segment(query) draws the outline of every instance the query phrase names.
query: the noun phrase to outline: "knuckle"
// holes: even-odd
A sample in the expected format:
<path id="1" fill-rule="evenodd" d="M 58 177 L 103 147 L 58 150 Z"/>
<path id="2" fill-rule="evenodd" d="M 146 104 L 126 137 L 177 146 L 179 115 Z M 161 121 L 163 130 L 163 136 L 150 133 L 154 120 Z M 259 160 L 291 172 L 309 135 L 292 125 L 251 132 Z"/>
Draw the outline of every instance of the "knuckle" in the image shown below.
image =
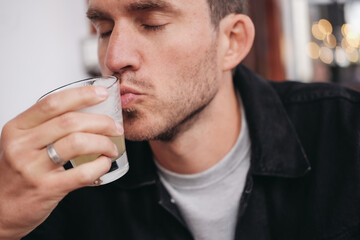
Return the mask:
<path id="1" fill-rule="evenodd" d="M 19 157 L 19 153 L 20 149 L 19 145 L 21 145 L 15 140 L 9 140 L 5 141 L 2 141 L 2 146 L 4 155 L 6 160 L 10 162 L 11 162 L 17 158 Z"/>
<path id="2" fill-rule="evenodd" d="M 41 101 L 40 109 L 42 112 L 49 113 L 53 113 L 57 111 L 59 104 L 59 102 L 56 96 L 52 95 L 49 95 Z"/>
<path id="3" fill-rule="evenodd" d="M 93 179 L 91 175 L 83 168 L 79 170 L 78 175 L 79 183 L 82 185 L 88 185 L 92 183 L 93 181 Z"/>
<path id="4" fill-rule="evenodd" d="M 73 149 L 80 150 L 83 148 L 84 144 L 86 141 L 85 136 L 84 138 L 83 134 L 78 133 L 74 133 L 70 135 L 69 136 L 69 144 Z"/>
<path id="5" fill-rule="evenodd" d="M 17 135 L 19 135 L 19 129 L 17 127 L 15 122 L 14 121 L 10 121 L 5 124 L 1 130 L 0 142 L 1 141 L 8 141 L 8 140 L 13 138 Z"/>
<path id="6" fill-rule="evenodd" d="M 62 128 L 69 129 L 69 128 L 73 128 L 78 122 L 74 113 L 72 112 L 64 114 L 59 117 L 59 122 Z"/>
<path id="7" fill-rule="evenodd" d="M 5 124 L 2 129 L 1 134 L 1 139 L 6 138 L 13 132 L 12 126 L 10 122 L 9 122 Z"/>
<path id="8" fill-rule="evenodd" d="M 30 166 L 32 165 L 22 165 L 21 168 L 18 168 L 18 172 L 22 177 L 24 181 L 27 185 L 32 186 L 39 186 L 41 182 L 41 180 L 40 176 L 35 176 L 34 173 L 34 169 Z"/>
<path id="9" fill-rule="evenodd" d="M 36 143 L 42 141 L 43 137 L 37 132 L 30 132 L 30 133 L 24 136 L 24 138 L 23 142 L 26 143 Z"/>
<path id="10" fill-rule="evenodd" d="M 102 135 L 97 135 L 96 138 L 94 138 L 92 139 L 93 143 L 93 145 L 95 145 L 99 151 L 104 151 L 104 153 L 107 152 L 111 152 L 113 149 L 114 144 L 109 137 Z"/>
<path id="11" fill-rule="evenodd" d="M 107 130 L 111 132 L 115 130 L 114 128 L 116 128 L 115 121 L 110 117 L 106 115 L 100 115 L 99 123 L 102 124 L 103 130 Z"/>
<path id="12" fill-rule="evenodd" d="M 115 121 L 114 119 L 106 115 L 103 115 L 101 121 L 99 121 L 101 125 L 102 129 L 101 129 L 105 134 L 106 135 L 117 135 L 118 132 Z"/>
<path id="13" fill-rule="evenodd" d="M 114 144 L 109 137 L 104 136 L 103 135 L 101 140 L 105 145 L 108 149 L 112 150 L 114 148 Z"/>
<path id="14" fill-rule="evenodd" d="M 112 118 L 109 116 L 104 114 L 100 114 L 102 115 L 99 115 L 101 122 L 104 123 L 105 127 L 106 126 L 114 124 L 114 122 L 113 118 Z"/>
<path id="15" fill-rule="evenodd" d="M 1 140 L 0 147 L 0 152 L 1 160 L 7 163 L 8 166 L 12 169 L 18 172 L 22 170 L 23 166 L 27 161 L 27 159 L 31 158 L 33 154 L 33 153 L 27 150 L 25 149 L 27 149 L 24 145 L 24 141 L 25 141 L 24 137 L 19 137 L 15 138 L 5 138 Z"/>

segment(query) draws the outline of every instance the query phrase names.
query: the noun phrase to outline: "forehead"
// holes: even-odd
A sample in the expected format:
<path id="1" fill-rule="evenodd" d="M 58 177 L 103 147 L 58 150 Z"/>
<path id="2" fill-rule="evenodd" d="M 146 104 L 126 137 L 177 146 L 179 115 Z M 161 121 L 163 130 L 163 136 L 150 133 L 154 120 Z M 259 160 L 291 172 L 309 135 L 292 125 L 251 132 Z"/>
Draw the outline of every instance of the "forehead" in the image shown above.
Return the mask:
<path id="1" fill-rule="evenodd" d="M 88 12 L 100 12 L 109 15 L 119 14 L 123 14 L 140 11 L 151 11 L 176 12 L 186 14 L 191 14 L 200 15 L 209 13 L 209 7 L 206 0 L 88 0 L 89 5 Z"/>

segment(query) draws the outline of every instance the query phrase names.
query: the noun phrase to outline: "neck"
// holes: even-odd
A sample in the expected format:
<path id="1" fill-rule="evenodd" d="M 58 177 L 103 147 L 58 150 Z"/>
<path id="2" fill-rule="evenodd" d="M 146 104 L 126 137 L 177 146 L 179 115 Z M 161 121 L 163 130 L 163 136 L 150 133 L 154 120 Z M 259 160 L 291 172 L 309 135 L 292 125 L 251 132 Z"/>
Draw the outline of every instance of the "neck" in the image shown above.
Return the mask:
<path id="1" fill-rule="evenodd" d="M 172 141 L 150 141 L 150 145 L 155 156 L 159 164 L 165 168 L 171 171 L 182 174 L 192 174 L 201 172 L 213 166 L 223 158 L 231 149 L 234 145 L 239 135 L 241 127 L 241 112 L 236 93 L 231 78 L 231 73 L 229 79 L 225 81 L 212 101 L 203 111 L 201 111 L 192 124 L 186 131 L 179 133 Z"/>

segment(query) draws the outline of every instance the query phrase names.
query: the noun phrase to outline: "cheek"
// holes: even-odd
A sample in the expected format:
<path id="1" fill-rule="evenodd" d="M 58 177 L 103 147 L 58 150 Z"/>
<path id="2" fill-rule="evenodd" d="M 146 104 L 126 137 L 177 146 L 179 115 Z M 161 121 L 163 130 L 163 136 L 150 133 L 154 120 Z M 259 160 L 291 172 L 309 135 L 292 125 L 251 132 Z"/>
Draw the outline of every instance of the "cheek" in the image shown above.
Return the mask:
<path id="1" fill-rule="evenodd" d="M 193 47 L 194 51 L 179 51 L 177 48 L 173 53 L 178 57 L 172 62 L 167 62 L 165 71 L 169 71 L 167 73 L 168 78 L 160 78 L 164 81 L 160 84 L 161 88 L 161 95 L 166 97 L 165 103 L 173 102 L 173 103 L 185 105 L 191 108 L 188 104 L 193 104 L 199 100 L 205 99 L 204 95 L 212 94 L 210 89 L 217 88 L 215 79 L 217 79 L 216 72 L 217 67 L 216 60 L 216 55 L 209 45 L 208 48 L 201 46 Z"/>
<path id="2" fill-rule="evenodd" d="M 167 71 L 170 70 L 174 78 L 182 78 L 179 80 L 179 84 L 196 84 L 196 79 L 198 78 L 203 66 L 204 62 L 208 60 L 209 53 L 211 47 L 210 43 L 205 41 L 201 42 L 191 41 L 183 41 L 176 45 L 170 47 L 171 51 L 167 51 L 167 59 L 170 59 L 165 64 Z"/>
<path id="3" fill-rule="evenodd" d="M 194 28 L 193 31 L 189 32 L 183 34 L 181 39 L 178 39 L 176 43 L 171 47 L 173 51 L 175 56 L 174 58 L 176 62 L 180 65 L 189 67 L 197 65 L 201 61 L 206 57 L 213 46 L 214 36 L 209 32 L 211 31 L 206 31 L 199 29 Z"/>
<path id="4" fill-rule="evenodd" d="M 157 66 L 158 69 L 157 74 L 163 75 L 166 73 L 172 77 L 170 78 L 178 78 L 184 75 L 186 75 L 189 70 L 193 71 L 193 69 L 203 57 L 206 52 L 206 46 L 197 44 L 193 42 L 190 42 L 177 40 L 170 45 L 168 44 L 160 51 L 156 54 L 156 62 L 160 63 Z M 165 83 L 170 85 L 172 81 L 169 81 L 169 79 L 164 79 Z M 191 79 L 182 79 L 182 81 L 191 81 Z"/>

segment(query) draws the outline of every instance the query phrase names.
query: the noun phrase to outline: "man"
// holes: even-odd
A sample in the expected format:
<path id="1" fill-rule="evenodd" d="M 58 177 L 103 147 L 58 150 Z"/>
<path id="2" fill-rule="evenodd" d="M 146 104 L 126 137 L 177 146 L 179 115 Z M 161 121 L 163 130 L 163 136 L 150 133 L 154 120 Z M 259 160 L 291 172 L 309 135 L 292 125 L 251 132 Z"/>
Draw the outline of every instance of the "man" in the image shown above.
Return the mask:
<path id="1" fill-rule="evenodd" d="M 280 84 L 266 82 L 240 65 L 233 74 L 233 70 L 245 57 L 251 48 L 254 36 L 254 28 L 250 19 L 244 14 L 244 1 L 186 0 L 181 1 L 159 0 L 89 0 L 88 16 L 99 34 L 99 57 L 102 73 L 120 77 L 125 131 L 130 170 L 124 177 L 105 186 L 81 188 L 92 184 L 111 167 L 109 159 L 118 152 L 105 136 L 119 136 L 123 130 L 105 116 L 91 116 L 74 112 L 74 110 L 103 101 L 108 93 L 100 88 L 82 88 L 61 92 L 41 101 L 8 123 L 3 129 L 1 141 L 0 182 L 0 239 L 18 239 L 27 235 L 24 239 L 358 239 L 360 235 L 359 114 L 360 94 L 349 90 L 327 85 L 306 85 L 291 82 Z M 67 160 L 79 155 L 96 152 L 105 155 L 93 162 L 67 171 L 51 162 L 45 148 L 51 142 L 61 158 Z"/>

